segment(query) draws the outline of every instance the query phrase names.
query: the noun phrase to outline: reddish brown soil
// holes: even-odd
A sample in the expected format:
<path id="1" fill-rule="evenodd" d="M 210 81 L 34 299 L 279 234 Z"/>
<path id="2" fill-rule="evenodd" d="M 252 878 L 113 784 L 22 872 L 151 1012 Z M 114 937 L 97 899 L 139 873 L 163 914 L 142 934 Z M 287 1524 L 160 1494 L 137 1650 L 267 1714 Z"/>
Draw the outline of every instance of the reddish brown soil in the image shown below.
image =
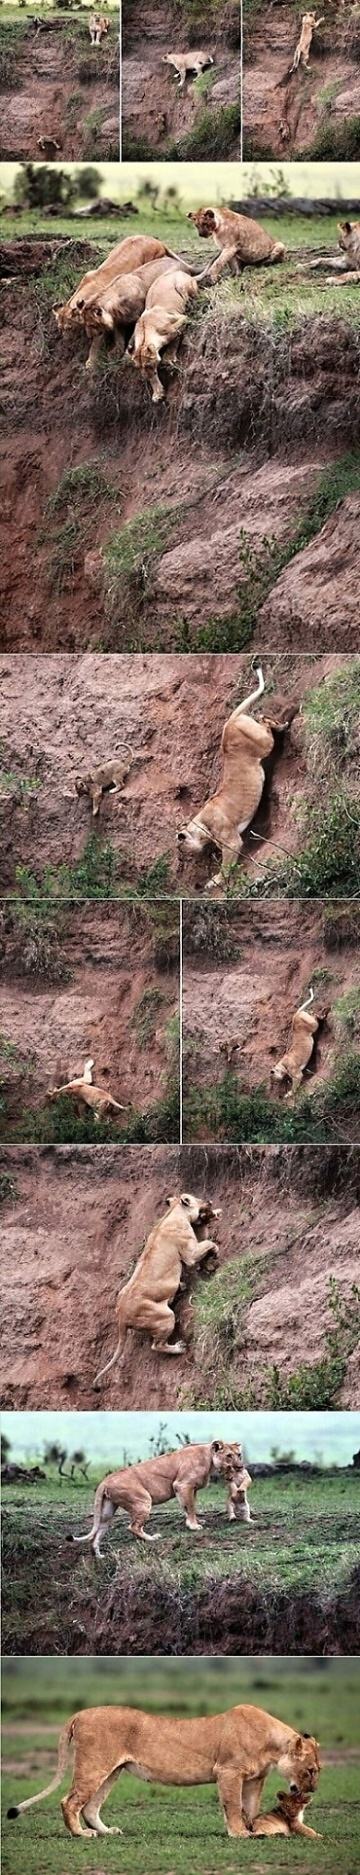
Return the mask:
<path id="1" fill-rule="evenodd" d="M 146 1113 L 164 1096 L 169 1074 L 170 1044 L 168 1026 L 178 1009 L 178 973 L 176 969 L 176 927 L 179 912 L 168 915 L 168 969 L 162 970 L 156 965 L 156 924 L 149 909 L 85 904 L 81 908 L 67 907 L 54 922 L 44 980 L 41 967 L 27 979 L 23 969 L 31 947 L 31 937 L 9 912 L 4 921 L 6 927 L 2 943 L 1 1024 L 0 1052 L 5 1110 L 0 1121 L 1 1138 L 21 1137 L 21 1120 L 25 1110 L 44 1109 L 48 1090 L 80 1074 L 86 1057 L 94 1058 L 93 1082 L 111 1092 L 130 1112 L 107 1116 L 111 1134 L 131 1119 L 131 1109 Z M 88 1121 L 88 1137 L 96 1142 L 96 1126 L 90 1111 L 80 1106 L 81 1119 Z M 171 966 L 171 946 L 175 952 L 173 970 Z M 15 1053 L 7 1054 L 8 1043 Z M 56 980 L 51 983 L 52 967 Z"/>
<path id="2" fill-rule="evenodd" d="M 316 140 L 322 132 L 334 138 L 333 157 L 336 153 L 336 133 L 342 131 L 344 140 L 347 120 L 358 119 L 360 110 L 360 84 L 358 19 L 352 7 L 332 5 L 327 11 L 326 22 L 313 37 L 309 72 L 302 67 L 290 76 L 290 68 L 298 38 L 302 12 L 277 1 L 276 6 L 265 6 L 256 11 L 254 22 L 245 20 L 243 102 L 244 158 L 272 156 L 288 161 L 292 156 L 321 155 L 321 147 L 316 148 Z M 342 159 L 354 153 L 350 141 L 348 153 L 343 139 L 341 150 Z"/>
<path id="3" fill-rule="evenodd" d="M 214 872 L 213 858 L 177 860 L 176 831 L 217 787 L 221 772 L 221 736 L 225 718 L 253 684 L 249 658 L 241 655 L 213 656 L 205 654 L 193 656 L 107 656 L 4 656 L 1 662 L 2 769 L 8 779 L 0 797 L 1 892 L 13 890 L 17 865 L 25 865 L 41 881 L 46 865 L 73 864 L 83 852 L 93 827 L 88 801 L 75 795 L 74 777 L 94 763 L 132 754 L 129 777 L 120 793 L 105 795 L 96 825 L 101 843 L 109 839 L 118 857 L 120 889 L 130 884 L 136 892 L 142 873 L 161 857 L 167 858 L 168 871 L 155 890 L 185 895 L 201 890 Z M 314 797 L 314 778 L 307 771 L 302 720 L 298 714 L 284 737 L 277 737 L 275 761 L 255 824 L 258 835 L 293 852 L 301 839 L 293 810 L 294 798 Z M 265 682 L 287 701 L 296 695 L 298 700 L 344 663 L 341 658 L 264 658 Z M 244 847 L 244 864 L 253 873 L 254 843 L 248 835 Z M 20 784 L 35 780 L 35 787 L 24 794 Z M 259 845 L 255 851 L 268 857 L 272 849 Z"/>
<path id="4" fill-rule="evenodd" d="M 220 153 L 211 144 L 211 120 L 221 110 L 238 105 L 239 117 L 238 135 L 230 137 L 221 153 L 229 161 L 240 157 L 240 14 L 236 2 L 214 8 L 214 16 L 206 6 L 202 20 L 197 10 L 196 21 L 189 21 L 173 0 L 154 0 L 152 5 L 139 5 L 137 0 L 125 0 L 123 11 L 122 57 L 122 130 L 124 158 L 144 157 L 151 152 L 155 157 L 186 156 L 186 140 L 206 115 L 208 123 L 206 154 L 208 160 Z M 181 92 L 175 70 L 162 65 L 162 55 L 188 51 L 191 47 L 211 53 L 214 60 L 211 87 L 201 96 L 189 75 Z"/>
<path id="5" fill-rule="evenodd" d="M 117 160 L 119 152 L 119 71 L 118 20 L 116 8 L 112 13 L 110 31 L 100 47 L 91 48 L 87 18 L 80 14 L 58 16 L 51 29 L 36 34 L 29 26 L 16 52 L 16 85 L 3 94 L 0 155 L 3 160 L 54 160 L 54 152 L 47 157 L 39 148 L 39 137 L 55 138 L 61 146 L 57 160 Z M 9 51 L 15 42 L 8 27 Z M 96 112 L 96 122 L 89 123 Z M 5 35 L 6 18 L 2 30 Z"/>
<path id="6" fill-rule="evenodd" d="M 345 938 L 338 951 L 329 950 L 326 938 L 327 920 L 320 905 L 276 905 L 203 909 L 184 906 L 184 970 L 183 987 L 184 1041 L 191 1045 L 184 1088 L 213 1086 L 223 1079 L 227 1066 L 222 1044 L 237 1041 L 239 1045 L 229 1064 L 243 1095 L 261 1085 L 276 1104 L 289 1093 L 290 1081 L 278 1086 L 271 1081 L 271 1069 L 292 1043 L 292 1017 L 314 985 L 315 997 L 311 1012 L 318 1016 L 321 1025 L 303 1082 L 304 1091 L 316 1092 L 360 1038 L 360 1014 L 346 1027 L 336 1009 L 338 1000 L 352 990 L 360 990 L 360 913 L 355 907 L 352 941 L 346 942 L 347 911 L 344 907 Z M 355 1109 L 345 1122 L 334 1119 L 334 1137 L 340 1124 L 340 1137 L 360 1138 L 360 1112 Z"/>
<path id="7" fill-rule="evenodd" d="M 2 645 L 15 650 L 140 649 L 198 648 L 204 628 L 215 632 L 215 645 L 239 611 L 239 596 L 249 583 L 249 555 L 254 557 L 253 583 L 259 606 L 258 624 L 248 624 L 248 637 L 261 636 L 261 647 L 312 650 L 316 633 L 327 648 L 358 649 L 359 633 L 358 519 L 360 495 L 347 496 L 306 550 L 295 555 L 262 608 L 262 545 L 269 537 L 281 547 L 293 537 L 326 466 L 356 442 L 359 418 L 357 333 L 342 318 L 301 321 L 290 337 L 273 337 L 270 327 L 244 320 L 241 305 L 231 318 L 215 304 L 210 316 L 194 320 L 182 347 L 178 374 L 167 378 L 168 399 L 157 409 L 128 362 L 120 367 L 111 351 L 93 379 L 83 371 L 87 348 L 84 335 L 61 340 L 51 308 L 68 290 L 65 266 L 78 279 L 91 258 L 98 261 L 106 251 L 75 240 L 73 245 L 34 243 L 34 273 L 29 279 L 29 243 L 12 242 L 13 264 L 6 249 L 3 324 L 1 334 L 3 443 L 0 451 L 2 546 L 0 550 L 0 587 L 2 591 Z M 154 507 L 166 512 L 162 538 L 139 552 L 128 575 L 121 573 L 112 589 L 103 553 L 111 538 Z M 63 484 L 65 474 L 77 468 L 102 474 L 102 493 Z M 238 625 L 238 642 L 243 642 L 244 626 Z"/>
<path id="8" fill-rule="evenodd" d="M 212 1355 L 208 1329 L 205 1366 L 203 1330 L 196 1316 L 204 1284 L 193 1288 L 193 1301 L 181 1305 L 188 1352 L 172 1360 L 154 1356 L 146 1336 L 129 1336 L 123 1367 L 108 1374 L 100 1393 L 93 1389 L 94 1374 L 115 1348 L 114 1307 L 118 1290 L 132 1267 L 156 1218 L 163 1215 L 168 1193 L 183 1189 L 207 1193 L 223 1209 L 217 1230 L 220 1258 L 219 1283 L 227 1264 L 250 1254 L 267 1260 L 256 1281 L 256 1297 L 247 1309 L 238 1346 L 232 1350 L 233 1406 L 248 1380 L 261 1384 L 262 1372 L 274 1361 L 284 1377 L 298 1368 L 300 1358 L 315 1362 L 324 1351 L 324 1330 L 330 1323 L 328 1296 L 330 1275 L 336 1278 L 345 1297 L 358 1277 L 359 1152 L 333 1148 L 260 1148 L 144 1147 L 7 1148 L 1 1154 L 1 1172 L 14 1180 L 15 1196 L 6 1196 L 2 1208 L 3 1370 L 3 1404 L 10 1408 L 135 1408 L 142 1402 L 161 1411 L 205 1399 L 209 1407 L 216 1402 L 219 1379 L 219 1350 Z M 360 1405 L 359 1355 L 353 1354 L 340 1401 L 344 1408 Z"/>

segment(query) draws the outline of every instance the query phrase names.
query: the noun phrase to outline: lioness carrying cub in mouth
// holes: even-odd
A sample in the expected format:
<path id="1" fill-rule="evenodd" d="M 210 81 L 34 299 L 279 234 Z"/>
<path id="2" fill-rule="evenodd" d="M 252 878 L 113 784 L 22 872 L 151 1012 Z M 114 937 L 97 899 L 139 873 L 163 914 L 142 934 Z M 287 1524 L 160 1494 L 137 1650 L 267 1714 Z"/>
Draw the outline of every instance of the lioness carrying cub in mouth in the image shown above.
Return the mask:
<path id="1" fill-rule="evenodd" d="M 245 1495 L 252 1479 L 244 1469 L 241 1448 L 238 1444 L 228 1445 L 221 1441 L 215 1440 L 206 1445 L 194 1443 L 184 1448 L 114 1471 L 100 1483 L 95 1494 L 93 1523 L 90 1532 L 80 1536 L 69 1535 L 68 1541 L 90 1544 L 94 1554 L 99 1559 L 101 1538 L 119 1509 L 129 1513 L 129 1527 L 132 1534 L 143 1541 L 152 1542 L 160 1540 L 161 1532 L 150 1535 L 144 1528 L 154 1505 L 166 1502 L 175 1496 L 184 1509 L 186 1526 L 193 1532 L 201 1532 L 202 1528 L 196 1513 L 196 1492 L 223 1475 L 228 1485 L 228 1519 L 234 1521 L 234 1496 L 242 1490 Z"/>
<path id="2" fill-rule="evenodd" d="M 181 1284 L 182 1267 L 195 1270 L 210 1254 L 218 1259 L 217 1245 L 208 1237 L 201 1235 L 211 1219 L 220 1219 L 221 1211 L 215 1210 L 209 1200 L 199 1200 L 191 1194 L 182 1193 L 179 1198 L 171 1195 L 167 1200 L 168 1210 L 151 1232 L 132 1275 L 121 1290 L 116 1307 L 118 1338 L 115 1353 L 95 1377 L 95 1386 L 123 1354 L 128 1330 L 147 1330 L 152 1336 L 151 1346 L 155 1353 L 177 1356 L 186 1350 L 182 1340 L 171 1342 L 170 1338 L 175 1328 L 175 1314 L 172 1304 Z"/>
<path id="3" fill-rule="evenodd" d="M 178 1787 L 216 1783 L 228 1837 L 248 1838 L 258 1815 L 264 1781 L 269 1771 L 277 1765 L 280 1775 L 288 1780 L 293 1794 L 308 1795 L 316 1789 L 320 1773 L 319 1746 L 314 1736 L 300 1732 L 258 1707 L 238 1704 L 226 1712 L 184 1719 L 113 1706 L 93 1708 L 75 1713 L 60 1731 L 57 1772 L 48 1787 L 7 1811 L 12 1818 L 54 1792 L 62 1780 L 72 1746 L 74 1750 L 74 1768 L 71 1790 L 61 1805 L 64 1823 L 72 1836 L 91 1837 L 111 1833 L 101 1819 L 100 1809 L 121 1770 L 151 1781 Z"/>

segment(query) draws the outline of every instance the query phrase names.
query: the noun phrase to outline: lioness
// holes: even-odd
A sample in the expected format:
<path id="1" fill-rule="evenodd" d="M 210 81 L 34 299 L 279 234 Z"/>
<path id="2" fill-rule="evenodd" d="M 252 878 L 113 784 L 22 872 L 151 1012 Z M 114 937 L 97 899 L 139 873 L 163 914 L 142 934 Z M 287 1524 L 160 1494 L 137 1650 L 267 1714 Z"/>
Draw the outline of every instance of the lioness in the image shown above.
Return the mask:
<path id="1" fill-rule="evenodd" d="M 283 259 L 285 254 L 285 249 L 282 243 L 273 239 L 258 222 L 251 218 L 230 210 L 225 207 L 215 208 L 209 207 L 190 212 L 188 217 L 195 225 L 201 237 L 206 238 L 212 235 L 216 245 L 221 250 L 218 257 L 207 271 L 210 281 L 216 281 L 222 274 L 226 266 L 230 265 L 232 272 L 240 272 L 244 267 L 262 264 L 273 264 Z"/>
<path id="2" fill-rule="evenodd" d="M 175 1328 L 175 1315 L 171 1304 L 179 1288 L 183 1263 L 187 1269 L 194 1269 L 205 1259 L 210 1251 L 217 1254 L 217 1245 L 209 1238 L 199 1240 L 200 1233 L 210 1220 L 220 1218 L 222 1212 L 214 1209 L 209 1201 L 198 1199 L 191 1194 L 182 1193 L 180 1197 L 170 1196 L 167 1200 L 168 1211 L 152 1229 L 133 1273 L 120 1292 L 116 1308 L 118 1339 L 115 1353 L 95 1377 L 95 1386 L 123 1354 L 127 1331 L 145 1329 L 152 1335 L 151 1347 L 157 1354 L 180 1355 L 186 1346 L 181 1339 L 172 1343 L 169 1338 Z"/>
<path id="3" fill-rule="evenodd" d="M 172 358 L 176 355 L 178 343 L 187 322 L 187 301 L 197 298 L 198 286 L 195 277 L 189 275 L 179 267 L 166 277 L 155 282 L 147 293 L 145 310 L 138 320 L 129 348 L 133 365 L 142 371 L 149 384 L 153 403 L 157 403 L 165 397 L 164 387 L 159 377 L 157 368 L 165 347 L 171 348 Z"/>
<path id="4" fill-rule="evenodd" d="M 107 34 L 110 28 L 110 17 L 93 14 L 89 19 L 89 32 L 92 45 L 100 45 L 101 41 Z"/>
<path id="5" fill-rule="evenodd" d="M 85 367 L 90 372 L 93 368 L 106 333 L 116 334 L 117 351 L 124 354 L 129 333 L 126 329 L 134 326 L 145 307 L 147 292 L 154 282 L 164 273 L 174 273 L 175 264 L 169 255 L 147 264 L 130 274 L 116 276 L 108 287 L 87 300 L 80 317 L 87 334 L 92 340 L 89 354 Z"/>
<path id="6" fill-rule="evenodd" d="M 103 289 L 110 285 L 113 279 L 120 274 L 129 274 L 145 264 L 169 255 L 177 265 L 182 264 L 161 241 L 154 237 L 136 235 L 124 238 L 112 248 L 106 259 L 99 267 L 89 270 L 78 283 L 73 293 L 64 305 L 53 308 L 54 316 L 59 329 L 63 331 L 72 326 L 81 325 L 81 315 L 87 302 L 94 296 L 98 297 Z"/>
<path id="7" fill-rule="evenodd" d="M 311 987 L 308 997 L 302 1006 L 295 1012 L 292 1022 L 292 1042 L 289 1049 L 271 1070 L 271 1074 L 276 1081 L 283 1082 L 288 1077 L 291 1081 L 291 1088 L 285 1099 L 291 1099 L 295 1091 L 301 1084 L 304 1072 L 313 1052 L 315 1036 L 319 1027 L 319 1021 L 315 1016 L 308 1013 L 310 1007 L 314 999 L 314 992 Z"/>
<path id="8" fill-rule="evenodd" d="M 309 55 L 314 31 L 318 29 L 325 20 L 325 16 L 321 16 L 317 19 L 314 13 L 306 12 L 302 18 L 302 24 L 299 39 L 296 47 L 292 64 L 290 68 L 290 74 L 297 70 L 302 62 L 306 70 L 309 70 Z"/>
<path id="9" fill-rule="evenodd" d="M 184 53 L 163 55 L 162 62 L 167 64 L 174 68 L 176 76 L 178 77 L 179 88 L 183 89 L 188 75 L 193 75 L 198 76 L 209 67 L 214 64 L 214 58 L 208 53 L 201 50 L 197 51 Z"/>
<path id="10" fill-rule="evenodd" d="M 240 854 L 243 844 L 242 835 L 255 816 L 261 800 L 265 778 L 262 761 L 274 748 L 273 731 L 280 728 L 279 722 L 267 715 L 259 723 L 248 713 L 251 705 L 263 694 L 265 687 L 261 664 L 255 660 L 252 668 L 256 671 L 258 680 L 256 689 L 240 704 L 235 708 L 224 727 L 221 746 L 224 762 L 221 786 L 187 825 L 178 830 L 177 841 L 182 854 L 201 855 L 210 843 L 221 850 L 222 871 L 209 880 L 207 890 L 223 884 Z M 290 717 L 280 727 L 288 728 Z"/>
<path id="11" fill-rule="evenodd" d="M 207 1445 L 195 1444 L 121 1469 L 110 1474 L 100 1483 L 95 1494 L 93 1524 L 90 1532 L 78 1537 L 70 1536 L 68 1540 L 79 1543 L 89 1543 L 96 1557 L 100 1556 L 100 1540 L 118 1510 L 128 1511 L 130 1532 L 137 1538 L 150 1542 L 160 1540 L 160 1533 L 150 1535 L 144 1528 L 144 1523 L 149 1519 L 153 1505 L 165 1502 L 175 1496 L 184 1508 L 186 1527 L 194 1532 L 201 1532 L 202 1527 L 196 1515 L 196 1492 L 223 1474 L 224 1468 L 231 1489 L 231 1478 L 245 1489 L 244 1478 L 251 1480 L 248 1473 L 244 1473 L 241 1449 L 238 1444 L 226 1445 L 221 1441 L 215 1440 Z"/>
<path id="12" fill-rule="evenodd" d="M 94 1116 L 96 1123 L 108 1112 L 114 1110 L 120 1112 L 125 1110 L 124 1104 L 119 1103 L 108 1091 L 93 1084 L 93 1072 L 94 1062 L 89 1057 L 84 1064 L 83 1075 L 75 1078 L 65 1084 L 56 1087 L 46 1095 L 51 1102 L 62 1095 L 69 1095 L 74 1098 L 75 1105 L 79 1102 L 89 1106 L 94 1112 Z"/>
<path id="13" fill-rule="evenodd" d="M 277 1805 L 268 1813 L 260 1814 L 255 1820 L 252 1833 L 257 1836 L 269 1836 L 282 1835 L 287 1836 L 295 1834 L 312 1838 L 321 1839 L 318 1832 L 304 1824 L 303 1817 L 303 1811 L 311 1801 L 311 1793 L 289 1792 L 279 1791 Z"/>
<path id="14" fill-rule="evenodd" d="M 75 787 L 78 797 L 85 795 L 90 798 L 92 809 L 92 817 L 98 816 L 103 795 L 107 793 L 113 793 L 122 787 L 130 771 L 132 752 L 129 759 L 111 761 L 93 769 L 83 776 L 75 775 Z"/>
<path id="15" fill-rule="evenodd" d="M 303 1734 L 257 1707 L 239 1704 L 226 1712 L 187 1719 L 178 1719 L 115 1706 L 88 1709 L 75 1713 L 62 1729 L 59 1740 L 57 1772 L 48 1787 L 7 1811 L 13 1818 L 57 1789 L 63 1777 L 72 1745 L 75 1756 L 72 1788 L 61 1805 L 65 1826 L 74 1837 L 110 1834 L 100 1817 L 100 1809 L 121 1769 L 151 1781 L 179 1786 L 216 1783 L 229 1837 L 247 1837 L 257 1816 L 266 1775 L 275 1765 L 290 1784 L 290 1789 L 305 1795 L 316 1788 L 320 1770 L 318 1743 L 314 1737 Z"/>

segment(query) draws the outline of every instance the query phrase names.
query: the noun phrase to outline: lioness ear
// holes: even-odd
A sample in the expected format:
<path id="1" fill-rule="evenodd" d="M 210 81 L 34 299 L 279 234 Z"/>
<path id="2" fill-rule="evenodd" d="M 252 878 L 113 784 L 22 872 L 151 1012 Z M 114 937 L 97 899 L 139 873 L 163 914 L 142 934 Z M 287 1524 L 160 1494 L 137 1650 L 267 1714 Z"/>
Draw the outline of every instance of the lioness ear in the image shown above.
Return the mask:
<path id="1" fill-rule="evenodd" d="M 297 1736 L 295 1744 L 295 1755 L 300 1756 L 303 1754 L 303 1744 L 305 1735 L 302 1734 Z"/>
<path id="2" fill-rule="evenodd" d="M 194 1201 L 190 1195 L 185 1193 L 180 1193 L 180 1202 L 184 1209 L 190 1209 Z"/>
<path id="3" fill-rule="evenodd" d="M 213 1452 L 219 1452 L 222 1448 L 222 1441 L 218 1440 L 213 1440 L 212 1443 L 211 1448 Z"/>
<path id="4" fill-rule="evenodd" d="M 351 225 L 352 225 L 350 221 L 345 221 L 344 223 L 340 225 L 347 234 L 351 234 Z"/>
<path id="5" fill-rule="evenodd" d="M 178 1202 L 177 1198 L 174 1194 L 166 1197 L 166 1205 L 169 1207 L 173 1205 Z"/>

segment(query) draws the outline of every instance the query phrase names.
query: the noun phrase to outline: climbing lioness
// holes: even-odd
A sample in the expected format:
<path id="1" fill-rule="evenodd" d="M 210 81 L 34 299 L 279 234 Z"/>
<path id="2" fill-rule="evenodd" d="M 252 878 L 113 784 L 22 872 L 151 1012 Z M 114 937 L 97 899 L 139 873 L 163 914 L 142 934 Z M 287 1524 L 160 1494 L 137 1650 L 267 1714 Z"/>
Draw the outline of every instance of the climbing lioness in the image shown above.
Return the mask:
<path id="1" fill-rule="evenodd" d="M 271 1768 L 277 1766 L 281 1775 L 288 1780 L 291 1789 L 304 1795 L 316 1789 L 320 1771 L 319 1748 L 315 1738 L 297 1731 L 260 1708 L 240 1704 L 225 1712 L 185 1720 L 114 1706 L 77 1711 L 62 1729 L 59 1740 L 57 1772 L 48 1787 L 8 1811 L 12 1818 L 54 1792 L 61 1783 L 72 1746 L 75 1750 L 72 1788 L 61 1804 L 65 1826 L 73 1836 L 94 1836 L 110 1833 L 101 1818 L 100 1809 L 120 1771 L 127 1771 L 147 1780 L 177 1787 L 216 1783 L 229 1837 L 247 1837 L 258 1814 L 264 1781 Z"/>
<path id="2" fill-rule="evenodd" d="M 319 1019 L 314 1015 L 310 1015 L 309 1010 L 314 998 L 314 992 L 311 987 L 308 997 L 302 1006 L 295 1012 L 292 1022 L 292 1039 L 290 1047 L 271 1070 L 272 1077 L 281 1083 L 286 1079 L 291 1079 L 291 1088 L 285 1098 L 290 1100 L 296 1090 L 301 1084 L 304 1072 L 313 1052 L 315 1036 L 319 1027 Z"/>
<path id="3" fill-rule="evenodd" d="M 174 68 L 178 81 L 180 89 L 184 89 L 186 78 L 190 75 L 200 76 L 206 69 L 214 64 L 213 56 L 207 52 L 201 50 L 197 51 L 190 51 L 185 53 L 167 54 L 162 56 L 162 62 L 167 64 Z"/>
<path id="4" fill-rule="evenodd" d="M 222 781 L 216 794 L 208 799 L 205 804 L 189 823 L 178 831 L 177 840 L 182 853 L 199 856 L 211 844 L 221 850 L 222 871 L 209 880 L 207 890 L 222 885 L 241 852 L 243 844 L 242 835 L 253 819 L 261 802 L 265 779 L 263 760 L 274 748 L 274 730 L 286 729 L 295 711 L 291 710 L 285 721 L 281 724 L 269 715 L 258 722 L 249 714 L 250 707 L 263 694 L 265 687 L 261 664 L 254 660 L 253 668 L 257 675 L 257 686 L 244 701 L 235 708 L 224 727 L 221 748 L 224 759 Z"/>
<path id="5" fill-rule="evenodd" d="M 167 1201 L 167 1212 L 153 1228 L 133 1273 L 120 1292 L 116 1308 L 118 1338 L 115 1353 L 95 1377 L 95 1386 L 123 1354 L 128 1330 L 147 1330 L 152 1336 L 151 1347 L 157 1354 L 180 1355 L 186 1346 L 180 1339 L 172 1343 L 169 1339 L 175 1329 L 175 1313 L 171 1306 L 181 1283 L 182 1265 L 193 1270 L 204 1261 L 211 1251 L 217 1259 L 217 1245 L 209 1238 L 202 1239 L 202 1233 L 211 1219 L 219 1219 L 222 1213 L 205 1200 L 200 1200 L 191 1194 L 182 1193 L 180 1197 L 170 1196 Z"/>
<path id="6" fill-rule="evenodd" d="M 128 349 L 134 366 L 142 371 L 149 385 L 153 403 L 158 403 L 166 396 L 158 371 L 162 353 L 167 347 L 167 356 L 175 359 L 180 339 L 187 323 L 188 315 L 188 302 L 197 297 L 198 287 L 196 279 L 179 267 L 163 278 L 157 279 L 148 292 L 144 311 L 138 320 Z"/>
<path id="7" fill-rule="evenodd" d="M 73 1098 L 75 1104 L 84 1104 L 92 1109 L 96 1123 L 110 1111 L 121 1112 L 125 1110 L 124 1103 L 119 1103 L 106 1088 L 101 1088 L 93 1083 L 93 1072 L 94 1062 L 90 1058 L 85 1061 L 82 1076 L 76 1077 L 64 1084 L 57 1086 L 46 1095 L 50 1102 L 65 1094 Z"/>
<path id="8" fill-rule="evenodd" d="M 160 1533 L 150 1535 L 144 1528 L 144 1523 L 149 1519 L 153 1505 L 165 1502 L 175 1496 L 184 1509 L 187 1528 L 194 1532 L 201 1532 L 202 1527 L 196 1515 L 196 1492 L 223 1474 L 228 1486 L 228 1506 L 233 1512 L 235 1491 L 246 1490 L 252 1479 L 244 1470 L 241 1448 L 238 1443 L 229 1446 L 217 1439 L 206 1445 L 195 1444 L 112 1472 L 100 1483 L 95 1494 L 93 1522 L 90 1532 L 77 1537 L 71 1535 L 69 1540 L 80 1543 L 90 1543 L 93 1552 L 99 1559 L 101 1538 L 118 1510 L 128 1511 L 130 1532 L 136 1537 L 148 1542 L 160 1540 Z"/>
<path id="9" fill-rule="evenodd" d="M 290 74 L 296 71 L 302 63 L 305 69 L 309 71 L 309 56 L 314 32 L 324 23 L 325 16 L 316 17 L 315 13 L 307 12 L 303 15 L 301 29 L 292 64 L 290 68 Z"/>

